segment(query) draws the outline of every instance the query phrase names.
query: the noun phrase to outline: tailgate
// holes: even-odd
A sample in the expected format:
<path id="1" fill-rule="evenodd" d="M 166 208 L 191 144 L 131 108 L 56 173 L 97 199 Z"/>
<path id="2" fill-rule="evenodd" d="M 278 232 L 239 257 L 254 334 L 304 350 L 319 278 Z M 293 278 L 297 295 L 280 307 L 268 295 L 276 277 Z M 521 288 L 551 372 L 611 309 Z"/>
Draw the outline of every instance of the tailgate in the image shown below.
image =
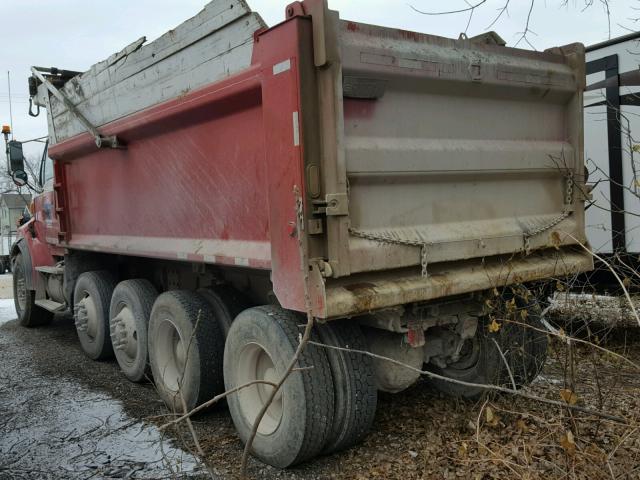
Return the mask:
<path id="1" fill-rule="evenodd" d="M 335 189 L 338 199 L 344 186 L 345 205 L 328 218 L 329 251 L 335 276 L 528 251 L 574 243 L 564 232 L 584 241 L 583 200 L 580 194 L 583 177 L 582 142 L 582 91 L 584 79 L 584 50 L 580 44 L 542 54 L 464 39 L 456 40 L 339 20 L 334 15 L 335 53 L 340 59 L 342 83 L 336 89 L 337 166 L 335 179 L 324 186 Z"/>

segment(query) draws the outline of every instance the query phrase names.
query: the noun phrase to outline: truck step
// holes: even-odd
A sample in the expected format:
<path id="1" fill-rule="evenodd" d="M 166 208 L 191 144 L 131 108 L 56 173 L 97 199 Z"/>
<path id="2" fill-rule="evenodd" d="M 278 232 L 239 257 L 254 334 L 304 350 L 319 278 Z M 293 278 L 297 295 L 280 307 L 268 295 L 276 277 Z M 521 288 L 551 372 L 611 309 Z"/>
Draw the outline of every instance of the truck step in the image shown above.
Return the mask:
<path id="1" fill-rule="evenodd" d="M 61 275 L 65 272 L 63 267 L 55 266 L 38 266 L 37 265 L 36 270 L 42 273 L 53 275 Z"/>
<path id="2" fill-rule="evenodd" d="M 48 299 L 40 299 L 35 301 L 35 305 L 36 305 L 44 309 L 54 313 L 58 312 L 62 312 L 65 308 L 65 304 L 59 303 L 55 301 Z"/>

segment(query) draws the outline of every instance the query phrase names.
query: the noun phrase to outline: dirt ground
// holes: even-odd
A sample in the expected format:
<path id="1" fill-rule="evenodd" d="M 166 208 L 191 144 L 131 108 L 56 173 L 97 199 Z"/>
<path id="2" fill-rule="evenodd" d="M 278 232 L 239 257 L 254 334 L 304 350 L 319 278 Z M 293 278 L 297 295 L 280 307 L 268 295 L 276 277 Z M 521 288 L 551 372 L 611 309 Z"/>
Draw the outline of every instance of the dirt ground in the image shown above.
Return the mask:
<path id="1" fill-rule="evenodd" d="M 562 341 L 553 341 L 547 368 L 528 392 L 558 401 L 571 389 L 570 403 L 600 410 L 621 419 L 610 419 L 510 396 L 496 396 L 474 403 L 447 398 L 433 391 L 426 380 L 398 395 L 381 394 L 375 424 L 364 444 L 342 453 L 322 458 L 282 472 L 252 460 L 249 473 L 256 479 L 487 479 L 640 478 L 640 375 L 640 349 L 637 332 L 627 331 L 612 334 L 606 347 L 628 359 L 585 346 L 568 349 Z M 167 413 L 150 384 L 138 385 L 127 382 L 113 362 L 92 362 L 82 354 L 71 318 L 57 318 L 51 326 L 31 331 L 18 327 L 10 301 L 0 301 L 0 479 L 177 478 L 207 478 L 186 430 L 173 431 L 164 437 L 158 429 Z M 216 409 L 193 419 L 207 462 L 216 479 L 237 478 L 242 448 L 224 404 Z M 11 276 L 0 276 L 0 293 L 4 291 Z"/>

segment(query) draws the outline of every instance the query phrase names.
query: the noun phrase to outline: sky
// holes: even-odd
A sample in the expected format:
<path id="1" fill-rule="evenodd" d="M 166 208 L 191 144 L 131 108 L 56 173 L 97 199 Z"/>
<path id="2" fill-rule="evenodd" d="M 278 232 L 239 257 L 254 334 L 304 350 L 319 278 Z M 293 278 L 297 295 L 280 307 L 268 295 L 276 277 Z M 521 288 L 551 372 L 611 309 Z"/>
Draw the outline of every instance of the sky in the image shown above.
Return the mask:
<path id="1" fill-rule="evenodd" d="M 199 12 L 207 2 L 202 0 L 0 0 L 0 124 L 9 124 L 9 105 L 7 72 L 10 72 L 13 110 L 13 128 L 16 139 L 27 139 L 47 135 L 45 114 L 33 119 L 27 115 L 28 103 L 27 76 L 32 65 L 82 71 L 144 35 L 150 41 Z M 469 12 L 446 15 L 425 15 L 417 13 L 413 8 L 432 13 L 463 9 L 470 5 L 482 3 L 474 12 L 467 30 L 469 37 L 485 32 L 507 0 L 365 0 L 329 0 L 329 7 L 340 12 L 340 18 L 455 38 L 467 27 Z M 534 0 L 530 18 L 530 28 L 533 32 L 526 37 L 537 50 L 579 41 L 588 45 L 628 33 L 640 27 L 634 20 L 640 13 L 640 0 L 609 0 L 610 23 L 603 7 L 603 0 Z M 497 31 L 512 47 L 521 39 L 532 0 L 510 0 L 508 9 L 490 29 Z M 287 0 L 247 0 L 253 9 L 260 13 L 268 25 L 273 25 L 283 20 Z M 35 155 L 38 147 L 34 145 L 24 149 L 30 155 Z M 520 41 L 518 48 L 532 48 L 526 42 Z"/>

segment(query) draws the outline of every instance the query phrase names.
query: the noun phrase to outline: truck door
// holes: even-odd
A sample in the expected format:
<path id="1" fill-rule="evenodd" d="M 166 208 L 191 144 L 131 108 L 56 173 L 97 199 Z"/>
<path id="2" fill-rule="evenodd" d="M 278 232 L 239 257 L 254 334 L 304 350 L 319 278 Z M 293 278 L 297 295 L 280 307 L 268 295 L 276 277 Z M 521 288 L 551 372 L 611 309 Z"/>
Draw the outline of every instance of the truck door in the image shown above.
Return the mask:
<path id="1" fill-rule="evenodd" d="M 59 220 L 56 211 L 56 202 L 54 188 L 54 168 L 53 161 L 48 155 L 48 143 L 47 141 L 40 164 L 39 175 L 39 183 L 42 189 L 42 193 L 34 198 L 34 202 L 36 221 L 36 228 L 43 233 L 47 243 L 54 245 L 59 244 L 59 238 L 58 234 L 60 231 Z"/>

